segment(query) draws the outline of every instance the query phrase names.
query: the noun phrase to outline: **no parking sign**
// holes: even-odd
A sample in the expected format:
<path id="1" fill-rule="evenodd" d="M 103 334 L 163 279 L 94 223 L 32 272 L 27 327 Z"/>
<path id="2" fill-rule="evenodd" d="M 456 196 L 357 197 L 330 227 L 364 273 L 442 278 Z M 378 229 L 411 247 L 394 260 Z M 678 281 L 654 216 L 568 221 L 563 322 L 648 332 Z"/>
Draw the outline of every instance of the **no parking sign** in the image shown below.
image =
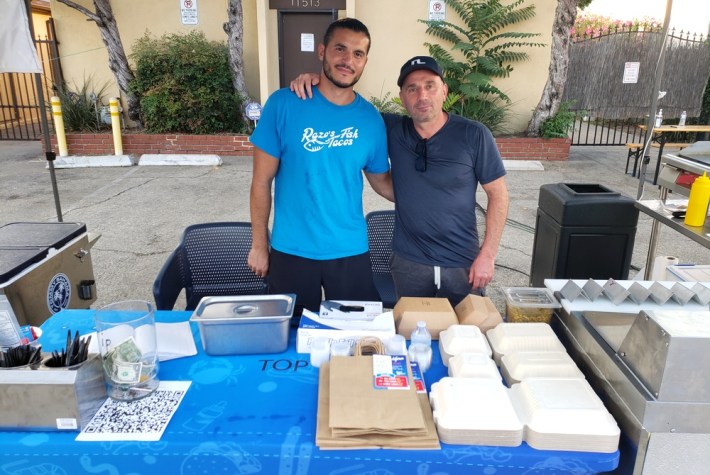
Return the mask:
<path id="1" fill-rule="evenodd" d="M 187 25 L 198 25 L 198 17 L 197 4 L 198 0 L 179 0 L 180 4 L 180 7 L 182 24 Z"/>
<path id="2" fill-rule="evenodd" d="M 440 0 L 429 0 L 429 13 L 428 17 L 430 21 L 444 21 L 446 14 L 446 7 L 444 1 Z"/>

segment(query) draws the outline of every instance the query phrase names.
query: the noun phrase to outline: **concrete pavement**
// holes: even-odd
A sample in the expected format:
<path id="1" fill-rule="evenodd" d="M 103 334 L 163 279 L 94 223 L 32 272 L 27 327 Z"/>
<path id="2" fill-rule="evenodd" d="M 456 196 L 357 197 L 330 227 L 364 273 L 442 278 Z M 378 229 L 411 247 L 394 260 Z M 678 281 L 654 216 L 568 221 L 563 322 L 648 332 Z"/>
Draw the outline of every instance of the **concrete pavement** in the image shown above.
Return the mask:
<path id="1" fill-rule="evenodd" d="M 248 221 L 251 158 L 223 156 L 220 166 L 146 166 L 61 169 L 56 174 L 64 221 L 85 222 L 89 232 L 102 235 L 91 251 L 97 287 L 97 306 L 124 299 L 143 299 L 152 301 L 152 283 L 168 255 L 177 244 L 184 228 L 191 224 L 214 221 Z M 502 313 L 505 307 L 503 288 L 528 285 L 540 185 L 551 183 L 588 183 L 601 184 L 635 199 L 639 181 L 624 173 L 626 147 L 573 147 L 568 162 L 542 162 L 542 170 L 509 170 L 507 180 L 511 201 L 509 216 L 497 261 L 496 277 L 487 291 Z M 19 221 L 57 221 L 49 172 L 38 142 L 1 141 L 0 146 L 0 224 Z M 708 263 L 708 249 L 667 228 L 662 228 L 657 254 L 678 256 L 681 262 Z M 640 214 L 632 261 L 632 275 L 645 264 L 652 219 Z M 392 204 L 375 194 L 366 183 L 364 197 L 365 212 L 392 208 Z M 651 199 L 659 196 L 656 187 L 648 184 L 644 199 Z M 479 191 L 479 200 L 485 209 L 485 195 Z"/>

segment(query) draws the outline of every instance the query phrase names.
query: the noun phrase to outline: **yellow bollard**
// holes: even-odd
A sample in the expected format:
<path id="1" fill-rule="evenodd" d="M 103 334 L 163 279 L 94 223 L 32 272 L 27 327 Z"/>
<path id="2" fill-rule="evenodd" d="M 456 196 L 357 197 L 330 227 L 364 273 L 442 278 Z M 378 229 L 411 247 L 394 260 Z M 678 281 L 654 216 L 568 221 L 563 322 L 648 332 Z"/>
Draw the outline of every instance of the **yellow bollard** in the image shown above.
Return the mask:
<path id="1" fill-rule="evenodd" d="M 109 102 L 112 128 L 113 136 L 114 143 L 115 155 L 123 155 L 122 140 L 121 133 L 120 116 L 117 98 L 111 98 Z"/>
<path id="2" fill-rule="evenodd" d="M 59 152 L 60 157 L 68 156 L 68 150 L 64 125 L 62 113 L 61 104 L 59 97 L 53 96 L 51 100 L 52 113 Z"/>

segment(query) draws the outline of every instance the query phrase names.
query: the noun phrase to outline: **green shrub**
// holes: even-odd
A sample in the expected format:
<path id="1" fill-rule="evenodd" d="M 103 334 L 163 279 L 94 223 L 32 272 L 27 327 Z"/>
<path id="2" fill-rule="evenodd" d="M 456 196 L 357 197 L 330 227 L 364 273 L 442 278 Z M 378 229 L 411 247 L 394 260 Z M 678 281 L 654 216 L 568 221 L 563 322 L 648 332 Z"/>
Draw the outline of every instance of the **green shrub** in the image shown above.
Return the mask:
<path id="1" fill-rule="evenodd" d="M 101 108 L 103 107 L 104 97 L 108 84 L 107 82 L 96 91 L 93 86 L 93 81 L 91 76 L 85 77 L 80 87 L 75 82 L 72 89 L 66 83 L 56 94 L 60 100 L 65 131 L 76 132 L 96 132 L 110 127 L 101 121 Z M 51 110 L 51 103 L 46 106 Z"/>
<path id="2" fill-rule="evenodd" d="M 553 116 L 545 120 L 540 127 L 541 135 L 544 138 L 567 138 L 575 120 L 575 112 L 570 110 L 573 101 L 563 101 L 560 105 L 558 112 Z"/>
<path id="3" fill-rule="evenodd" d="M 159 39 L 152 39 L 147 34 L 134 43 L 132 57 L 135 62 L 135 79 L 131 84 L 131 89 L 140 99 L 142 119 L 147 132 L 156 133 L 174 132 L 204 134 L 226 132 L 242 132 L 245 128 L 241 114 L 243 99 L 234 91 L 227 47 L 224 43 L 208 41 L 201 32 L 192 32 L 184 35 L 173 34 L 165 35 Z"/>

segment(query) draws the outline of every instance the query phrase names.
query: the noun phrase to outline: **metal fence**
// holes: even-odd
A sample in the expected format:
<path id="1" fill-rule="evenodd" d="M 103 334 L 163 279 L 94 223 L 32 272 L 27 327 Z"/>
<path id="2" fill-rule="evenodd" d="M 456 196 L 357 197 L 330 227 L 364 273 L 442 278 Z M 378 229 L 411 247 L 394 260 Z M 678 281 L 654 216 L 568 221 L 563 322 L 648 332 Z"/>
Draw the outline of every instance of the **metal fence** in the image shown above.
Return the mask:
<path id="1" fill-rule="evenodd" d="M 41 138 L 41 113 L 46 114 L 51 125 L 51 111 L 47 105 L 42 111 L 38 99 L 36 74 L 30 73 L 0 73 L 0 140 L 36 140 Z M 40 76 L 40 82 L 47 104 L 50 97 L 55 95 L 55 87 L 60 87 L 63 83 L 63 78 L 54 28 L 53 19 L 47 21 L 48 36 L 35 39 L 35 45 L 43 70 Z"/>
<path id="2" fill-rule="evenodd" d="M 662 43 L 663 36 L 661 31 L 636 31 L 620 28 L 609 30 L 593 37 L 585 36 L 574 37 L 570 49 L 570 60 L 567 83 L 563 100 L 573 102 L 570 109 L 576 111 L 576 119 L 571 140 L 577 145 L 618 145 L 642 141 L 643 134 L 638 125 L 646 122 L 655 76 L 655 67 Z M 710 43 L 701 35 L 683 33 L 672 30 L 667 37 L 665 65 L 661 81 L 661 90 L 667 94 L 658 101 L 658 107 L 664 109 L 664 123 L 674 123 L 683 111 L 687 111 L 690 124 L 700 115 L 703 94 L 710 75 Z M 636 82 L 625 83 L 622 78 L 629 63 L 637 63 L 638 75 Z"/>

